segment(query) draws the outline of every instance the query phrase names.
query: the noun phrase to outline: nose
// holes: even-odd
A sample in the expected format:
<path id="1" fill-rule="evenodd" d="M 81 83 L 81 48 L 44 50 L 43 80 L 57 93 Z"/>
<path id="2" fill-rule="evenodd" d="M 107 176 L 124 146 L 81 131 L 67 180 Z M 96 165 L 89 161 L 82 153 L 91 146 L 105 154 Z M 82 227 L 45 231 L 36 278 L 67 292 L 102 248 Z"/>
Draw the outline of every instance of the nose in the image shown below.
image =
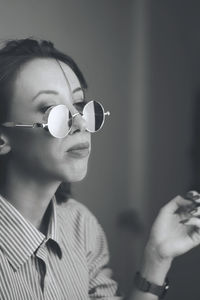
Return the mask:
<path id="1" fill-rule="evenodd" d="M 80 113 L 78 113 L 73 116 L 72 126 L 70 132 L 70 134 L 72 134 L 76 132 L 82 132 L 86 131 L 86 122 Z"/>

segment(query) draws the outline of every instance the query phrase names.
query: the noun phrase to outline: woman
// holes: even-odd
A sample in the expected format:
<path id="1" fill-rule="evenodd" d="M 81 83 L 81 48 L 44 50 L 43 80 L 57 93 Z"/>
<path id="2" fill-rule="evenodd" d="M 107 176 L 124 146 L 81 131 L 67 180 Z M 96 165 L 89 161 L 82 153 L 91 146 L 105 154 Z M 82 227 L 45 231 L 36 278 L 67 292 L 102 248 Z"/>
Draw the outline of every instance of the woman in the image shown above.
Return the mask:
<path id="1" fill-rule="evenodd" d="M 1 159 L 0 206 L 0 299 L 121 299 L 117 291 L 117 285 L 111 277 L 111 273 L 107 265 L 109 257 L 105 236 L 96 219 L 86 207 L 65 195 L 70 182 L 78 181 L 85 177 L 91 146 L 91 133 L 101 129 L 106 114 L 100 104 L 96 102 L 85 103 L 86 82 L 81 72 L 72 59 L 55 49 L 52 43 L 45 41 L 38 41 L 30 39 L 23 40 L 9 41 L 0 52 L 0 154 Z M 161 210 L 152 228 L 149 240 L 146 246 L 140 272 L 136 279 L 136 289 L 130 299 L 157 299 L 157 295 L 163 294 L 164 288 L 159 288 L 164 282 L 173 258 L 191 249 L 200 243 L 198 209 L 191 211 L 180 209 L 192 203 L 178 196 Z M 142 279 L 150 282 L 151 289 L 145 291 L 141 285 Z M 194 203 L 199 201 L 197 196 Z"/>

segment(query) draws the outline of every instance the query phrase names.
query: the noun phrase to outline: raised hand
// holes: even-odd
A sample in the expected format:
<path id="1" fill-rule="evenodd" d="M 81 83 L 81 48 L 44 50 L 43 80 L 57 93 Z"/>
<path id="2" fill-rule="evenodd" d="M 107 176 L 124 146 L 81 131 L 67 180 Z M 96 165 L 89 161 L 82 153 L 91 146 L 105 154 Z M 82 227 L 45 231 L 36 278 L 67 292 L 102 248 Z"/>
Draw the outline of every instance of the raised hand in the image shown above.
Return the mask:
<path id="1" fill-rule="evenodd" d="M 200 201 L 200 197 L 196 197 L 192 199 L 193 201 L 184 199 L 180 196 L 177 196 L 164 206 L 160 211 L 152 227 L 148 244 L 155 250 L 155 254 L 162 259 L 170 258 L 172 259 L 175 257 L 185 253 L 196 246 L 200 244 L 200 207 L 197 206 Z M 193 204 L 197 203 L 197 205 Z"/>

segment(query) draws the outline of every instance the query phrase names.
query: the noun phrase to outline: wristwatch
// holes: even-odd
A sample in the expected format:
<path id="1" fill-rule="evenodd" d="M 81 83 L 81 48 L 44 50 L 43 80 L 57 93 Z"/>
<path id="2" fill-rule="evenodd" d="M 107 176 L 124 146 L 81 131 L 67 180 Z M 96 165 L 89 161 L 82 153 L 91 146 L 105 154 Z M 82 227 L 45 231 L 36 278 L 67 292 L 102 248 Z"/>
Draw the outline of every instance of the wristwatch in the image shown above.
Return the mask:
<path id="1" fill-rule="evenodd" d="M 161 299 L 163 299 L 166 294 L 168 289 L 169 289 L 169 282 L 167 278 L 166 279 L 165 284 L 161 286 L 150 282 L 143 278 L 139 272 L 136 272 L 135 281 L 135 285 L 137 288 L 138 289 L 144 292 L 147 292 L 156 295 Z"/>

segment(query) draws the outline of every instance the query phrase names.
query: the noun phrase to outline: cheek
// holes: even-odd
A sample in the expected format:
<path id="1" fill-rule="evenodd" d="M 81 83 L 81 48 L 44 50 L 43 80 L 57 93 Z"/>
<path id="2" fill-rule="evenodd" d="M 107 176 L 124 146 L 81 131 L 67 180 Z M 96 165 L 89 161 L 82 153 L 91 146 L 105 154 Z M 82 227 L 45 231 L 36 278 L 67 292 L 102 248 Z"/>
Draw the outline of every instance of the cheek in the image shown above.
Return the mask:
<path id="1" fill-rule="evenodd" d="M 56 141 L 50 136 L 48 132 L 46 132 L 42 129 L 15 129 L 10 135 L 10 139 L 12 155 L 26 159 L 33 160 L 37 157 L 37 159 L 42 160 L 46 160 L 46 158 L 50 155 L 58 155 L 59 145 L 58 141 L 56 139 Z"/>
<path id="2" fill-rule="evenodd" d="M 42 129 L 15 129 L 10 136 L 12 158 L 17 164 L 20 168 L 31 174 L 40 178 L 42 176 L 54 178 L 61 181 L 75 182 L 83 179 L 87 172 L 87 168 L 89 155 L 85 157 L 81 158 L 75 158 L 71 156 L 66 152 L 68 143 L 66 139 L 59 139 L 51 137 L 50 134 Z"/>

